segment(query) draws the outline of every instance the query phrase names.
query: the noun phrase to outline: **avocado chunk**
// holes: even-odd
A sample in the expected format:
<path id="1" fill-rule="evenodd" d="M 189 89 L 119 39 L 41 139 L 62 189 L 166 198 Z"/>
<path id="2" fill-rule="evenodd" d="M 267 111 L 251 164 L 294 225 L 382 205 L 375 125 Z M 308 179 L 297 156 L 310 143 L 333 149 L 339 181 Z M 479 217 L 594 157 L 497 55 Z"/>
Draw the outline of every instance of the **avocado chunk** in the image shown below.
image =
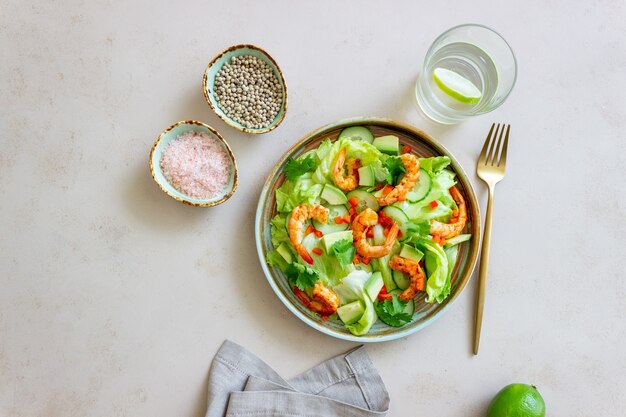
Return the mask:
<path id="1" fill-rule="evenodd" d="M 343 231 L 331 233 L 324 235 L 321 239 L 321 243 L 327 253 L 331 250 L 332 245 L 338 241 L 343 240 L 348 240 L 351 242 L 353 241 L 353 237 L 352 230 L 346 230 L 348 231 Z"/>
<path id="2" fill-rule="evenodd" d="M 359 179 L 359 186 L 364 186 L 371 187 L 375 185 L 375 175 L 373 167 L 371 165 L 367 165 L 358 169 Z"/>
<path id="3" fill-rule="evenodd" d="M 374 139 L 373 144 L 378 150 L 384 153 L 391 155 L 399 155 L 400 152 L 399 139 L 397 136 L 390 135 L 378 137 Z"/>
<path id="4" fill-rule="evenodd" d="M 332 205 L 336 205 L 347 204 L 347 199 L 344 193 L 339 189 L 329 184 L 326 184 L 323 189 L 321 194 L 321 198 L 325 200 Z"/>
<path id="5" fill-rule="evenodd" d="M 341 320 L 347 325 L 352 324 L 358 321 L 363 315 L 365 311 L 361 301 L 355 301 L 348 304 L 342 306 L 337 309 L 337 312 Z"/>

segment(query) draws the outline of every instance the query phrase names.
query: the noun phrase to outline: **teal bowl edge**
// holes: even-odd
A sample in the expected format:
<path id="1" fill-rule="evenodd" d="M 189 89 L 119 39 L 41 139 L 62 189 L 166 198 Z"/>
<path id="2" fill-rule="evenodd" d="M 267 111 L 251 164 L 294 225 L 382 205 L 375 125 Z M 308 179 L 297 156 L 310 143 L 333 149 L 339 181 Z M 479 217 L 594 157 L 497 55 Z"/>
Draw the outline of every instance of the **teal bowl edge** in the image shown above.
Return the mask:
<path id="1" fill-rule="evenodd" d="M 152 177 L 157 184 L 164 193 L 176 200 L 189 205 L 200 207 L 211 207 L 222 203 L 229 199 L 237 189 L 238 181 L 238 171 L 235 157 L 230 147 L 224 138 L 212 127 L 204 123 L 193 120 L 186 120 L 175 123 L 166 129 L 158 136 L 153 145 L 150 154 L 149 163 Z M 197 199 L 180 192 L 168 182 L 163 173 L 160 164 L 161 157 L 164 150 L 170 142 L 174 140 L 179 136 L 190 131 L 207 134 L 220 142 L 227 152 L 231 163 L 231 175 L 227 185 L 222 193 L 211 199 Z"/>
<path id="2" fill-rule="evenodd" d="M 258 46 L 250 44 L 242 44 L 229 47 L 216 56 L 208 65 L 203 76 L 203 93 L 207 102 L 216 115 L 226 123 L 232 127 L 245 133 L 258 134 L 266 133 L 274 129 L 280 125 L 284 119 L 288 105 L 288 95 L 287 86 L 283 74 L 275 60 L 268 53 Z M 224 64 L 234 56 L 241 56 L 243 55 L 251 55 L 265 61 L 272 69 L 280 84 L 283 91 L 283 99 L 278 113 L 269 126 L 258 129 L 249 128 L 237 122 L 226 115 L 218 105 L 214 95 L 214 91 L 215 77 Z"/>

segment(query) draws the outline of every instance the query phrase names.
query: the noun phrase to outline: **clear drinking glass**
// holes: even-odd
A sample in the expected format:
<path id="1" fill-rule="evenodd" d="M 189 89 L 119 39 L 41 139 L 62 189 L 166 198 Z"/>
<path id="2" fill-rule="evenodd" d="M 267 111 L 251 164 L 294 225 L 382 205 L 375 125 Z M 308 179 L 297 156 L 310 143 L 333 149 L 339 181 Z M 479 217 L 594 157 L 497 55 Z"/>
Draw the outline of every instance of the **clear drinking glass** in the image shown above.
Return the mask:
<path id="1" fill-rule="evenodd" d="M 439 36 L 433 43 L 427 52 L 421 72 L 416 83 L 416 97 L 418 105 L 427 116 L 437 122 L 447 124 L 457 123 L 468 117 L 490 112 L 500 106 L 509 95 L 516 81 L 517 65 L 513 51 L 503 37 L 488 27 L 476 24 L 464 24 L 450 29 Z"/>

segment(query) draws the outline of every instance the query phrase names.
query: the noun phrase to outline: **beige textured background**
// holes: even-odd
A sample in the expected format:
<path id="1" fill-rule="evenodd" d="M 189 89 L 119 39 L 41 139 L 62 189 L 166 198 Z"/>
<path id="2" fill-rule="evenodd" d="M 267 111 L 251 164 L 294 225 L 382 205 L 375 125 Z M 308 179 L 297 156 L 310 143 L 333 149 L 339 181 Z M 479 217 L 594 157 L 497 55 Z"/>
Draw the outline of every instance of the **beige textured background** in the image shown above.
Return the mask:
<path id="1" fill-rule="evenodd" d="M 0 7 L 0 416 L 202 416 L 205 410 L 207 370 L 214 352 L 226 337 L 243 344 L 289 377 L 353 345 L 317 333 L 289 314 L 274 295 L 261 272 L 253 240 L 254 211 L 264 177 L 285 149 L 306 132 L 340 118 L 362 115 L 386 116 L 410 122 L 441 139 L 471 172 L 491 121 L 504 121 L 513 124 L 507 179 L 497 189 L 490 279 L 481 354 L 469 355 L 475 280 L 447 314 L 432 326 L 404 340 L 367 346 L 392 396 L 390 416 L 482 416 L 491 397 L 501 386 L 516 381 L 535 383 L 545 396 L 550 416 L 622 416 L 626 407 L 626 287 L 624 276 L 626 199 L 623 192 L 626 115 L 626 5 L 623 1 L 429 2 L 321 1 L 142 2 L 1 0 Z M 481 22 L 500 30 L 516 51 L 520 67 L 517 87 L 502 109 L 454 127 L 432 126 L 415 111 L 411 88 L 429 43 L 446 28 L 465 22 Z M 189 208 L 166 197 L 151 180 L 146 162 L 151 144 L 163 128 L 185 118 L 195 118 L 216 127 L 231 144 L 240 166 L 240 188 L 228 203 L 213 209 Z M 289 89 L 289 110 L 282 126 L 267 135 L 253 138 L 232 130 L 213 115 L 202 97 L 201 76 L 208 61 L 223 48 L 244 41 L 265 47 L 281 64 Z M 486 195 L 483 184 L 472 177 L 483 205 Z"/>

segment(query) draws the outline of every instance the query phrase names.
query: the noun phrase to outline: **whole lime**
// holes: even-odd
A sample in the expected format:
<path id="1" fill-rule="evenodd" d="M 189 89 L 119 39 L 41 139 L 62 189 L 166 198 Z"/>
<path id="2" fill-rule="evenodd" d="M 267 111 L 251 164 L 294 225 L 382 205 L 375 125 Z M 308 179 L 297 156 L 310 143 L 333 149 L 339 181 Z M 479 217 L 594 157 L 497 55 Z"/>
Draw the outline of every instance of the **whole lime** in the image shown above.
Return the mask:
<path id="1" fill-rule="evenodd" d="M 487 413 L 487 417 L 545 417 L 545 404 L 543 398 L 537 390 L 535 386 L 519 383 L 515 383 L 507 386 L 500 390 L 491 402 Z"/>

